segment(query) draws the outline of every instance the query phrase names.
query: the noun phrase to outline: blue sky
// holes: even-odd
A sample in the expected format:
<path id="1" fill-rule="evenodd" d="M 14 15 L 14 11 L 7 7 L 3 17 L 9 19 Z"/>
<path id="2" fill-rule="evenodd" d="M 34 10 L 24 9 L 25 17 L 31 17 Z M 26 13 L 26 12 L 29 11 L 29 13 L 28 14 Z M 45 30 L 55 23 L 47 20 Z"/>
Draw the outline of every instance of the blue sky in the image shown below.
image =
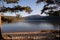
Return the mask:
<path id="1" fill-rule="evenodd" d="M 4 3 L 4 6 L 8 7 L 12 7 L 18 5 L 24 6 L 28 6 L 32 8 L 30 9 L 34 10 L 29 14 L 26 12 L 24 11 L 16 13 L 19 14 L 22 16 L 27 16 L 32 15 L 36 15 L 47 16 L 44 14 L 42 15 L 40 14 L 42 9 L 45 4 L 45 3 L 36 4 L 36 1 L 38 0 L 19 0 L 18 4 L 8 4 Z M 4 15 L 15 15 L 15 13 L 11 14 L 7 12 L 8 13 Z"/>

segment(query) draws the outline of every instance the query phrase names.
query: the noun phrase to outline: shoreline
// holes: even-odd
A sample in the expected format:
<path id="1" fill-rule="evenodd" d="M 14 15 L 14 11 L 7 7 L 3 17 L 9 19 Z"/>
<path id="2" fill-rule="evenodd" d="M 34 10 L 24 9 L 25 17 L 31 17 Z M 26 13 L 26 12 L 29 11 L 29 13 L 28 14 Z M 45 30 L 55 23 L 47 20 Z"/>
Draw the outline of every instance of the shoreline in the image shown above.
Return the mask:
<path id="1" fill-rule="evenodd" d="M 1 32 L 4 33 L 18 33 L 22 32 L 20 33 L 29 32 L 27 33 L 32 32 L 30 33 L 37 32 L 51 32 L 56 31 L 60 31 L 60 30 L 41 30 L 39 31 L 24 31 L 12 32 Z"/>
<path id="2" fill-rule="evenodd" d="M 59 35 L 60 30 L 41 30 L 41 31 L 36 31 L 36 32 L 11 32 L 11 33 L 2 33 L 2 36 L 4 39 L 6 39 L 6 40 L 10 40 L 10 39 L 15 40 L 16 38 L 17 40 L 29 40 L 30 39 L 30 40 L 33 39 L 33 40 L 38 40 L 39 39 L 42 40 L 42 39 L 45 40 L 46 39 L 46 40 L 49 39 L 52 40 L 53 39 L 54 40 L 54 39 L 57 39 L 58 40 L 60 38 L 60 35 Z M 47 39 L 46 38 L 47 38 Z"/>

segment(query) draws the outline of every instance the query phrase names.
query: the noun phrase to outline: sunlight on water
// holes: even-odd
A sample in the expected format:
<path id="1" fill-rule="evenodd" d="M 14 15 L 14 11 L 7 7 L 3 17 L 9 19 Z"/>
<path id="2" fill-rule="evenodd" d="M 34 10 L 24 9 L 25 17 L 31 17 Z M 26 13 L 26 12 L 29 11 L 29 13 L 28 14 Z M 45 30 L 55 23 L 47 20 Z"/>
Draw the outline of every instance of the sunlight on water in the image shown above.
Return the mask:
<path id="1" fill-rule="evenodd" d="M 54 25 L 53 25 L 50 23 L 42 23 L 39 25 L 41 29 L 54 29 Z"/>

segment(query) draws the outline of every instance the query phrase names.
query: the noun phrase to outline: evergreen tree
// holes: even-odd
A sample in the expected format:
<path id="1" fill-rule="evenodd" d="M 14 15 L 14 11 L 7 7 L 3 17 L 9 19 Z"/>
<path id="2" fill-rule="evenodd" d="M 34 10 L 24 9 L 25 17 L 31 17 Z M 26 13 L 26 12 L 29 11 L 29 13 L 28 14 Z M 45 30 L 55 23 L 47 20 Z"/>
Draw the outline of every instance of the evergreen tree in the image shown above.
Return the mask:
<path id="1" fill-rule="evenodd" d="M 46 4 L 41 11 L 41 14 L 46 13 L 44 14 L 49 14 L 49 16 L 60 16 L 60 0 L 37 0 L 36 4 L 37 3 L 45 2 Z"/>
<path id="2" fill-rule="evenodd" d="M 29 13 L 32 12 L 31 8 L 29 6 L 23 7 L 19 5 L 12 7 L 14 8 L 9 7 L 5 7 L 4 4 L 5 1 L 7 4 L 17 3 L 17 5 L 19 0 L 0 0 L 0 2 L 3 2 L 1 3 L 0 4 L 0 14 L 4 13 L 5 12 L 16 12 L 25 10 L 25 11 Z M 0 40 L 3 40 L 1 30 L 1 25 L 0 28 Z M 1 14 L 0 16 L 0 26 L 1 24 Z"/>

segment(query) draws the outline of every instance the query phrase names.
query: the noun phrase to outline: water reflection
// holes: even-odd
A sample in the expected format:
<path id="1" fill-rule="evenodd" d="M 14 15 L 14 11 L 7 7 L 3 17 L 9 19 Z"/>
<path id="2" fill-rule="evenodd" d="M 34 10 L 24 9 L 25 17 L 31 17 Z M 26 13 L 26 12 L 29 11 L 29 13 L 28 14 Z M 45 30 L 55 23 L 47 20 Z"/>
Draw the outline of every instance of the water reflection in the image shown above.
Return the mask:
<path id="1" fill-rule="evenodd" d="M 6 24 L 8 23 L 4 23 L 2 26 L 2 32 L 10 32 L 23 31 L 32 31 L 45 30 L 49 30 L 47 29 L 52 30 L 59 30 L 60 29 L 59 25 L 60 27 L 60 23 L 48 22 L 44 21 L 46 22 L 38 21 L 34 21 L 36 22 L 30 21 L 27 22 L 25 21 L 21 22 L 13 23 Z"/>

